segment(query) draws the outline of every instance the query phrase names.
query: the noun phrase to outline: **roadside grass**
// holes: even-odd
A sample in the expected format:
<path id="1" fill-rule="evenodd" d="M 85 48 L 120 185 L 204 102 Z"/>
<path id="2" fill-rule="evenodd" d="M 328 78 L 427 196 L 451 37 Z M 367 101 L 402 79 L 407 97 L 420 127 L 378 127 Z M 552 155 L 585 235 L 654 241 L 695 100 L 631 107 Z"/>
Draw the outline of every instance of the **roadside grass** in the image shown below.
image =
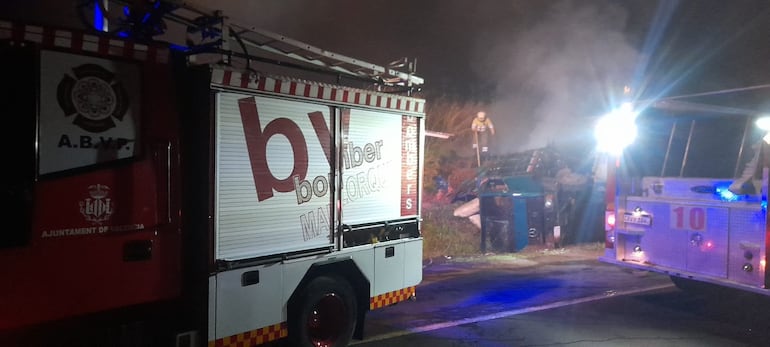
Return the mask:
<path id="1" fill-rule="evenodd" d="M 480 231 L 466 218 L 456 217 L 452 214 L 457 206 L 453 204 L 436 203 L 423 208 L 422 215 L 423 219 L 422 232 L 424 238 L 423 255 L 423 259 L 429 259 L 472 256 L 480 254 Z"/>
<path id="2" fill-rule="evenodd" d="M 454 216 L 454 209 L 459 205 L 450 203 L 445 199 L 436 199 L 437 188 L 434 179 L 439 176 L 449 182 L 449 192 L 459 188 L 464 181 L 473 177 L 476 173 L 472 166 L 475 162 L 475 155 L 472 150 L 470 123 L 474 119 L 476 112 L 487 107 L 483 102 L 459 101 L 446 97 L 439 96 L 432 98 L 426 106 L 426 129 L 452 134 L 450 139 L 426 138 L 423 179 L 422 232 L 424 237 L 423 258 L 428 259 L 471 256 L 480 254 L 480 232 L 468 219 Z"/>

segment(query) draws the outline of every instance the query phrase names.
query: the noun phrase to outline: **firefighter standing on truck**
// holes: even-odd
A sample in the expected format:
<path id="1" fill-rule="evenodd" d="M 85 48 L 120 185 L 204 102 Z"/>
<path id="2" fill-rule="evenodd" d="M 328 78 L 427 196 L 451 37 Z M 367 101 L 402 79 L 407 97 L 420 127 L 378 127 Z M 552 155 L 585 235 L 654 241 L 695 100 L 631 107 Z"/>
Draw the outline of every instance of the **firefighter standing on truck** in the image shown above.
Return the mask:
<path id="1" fill-rule="evenodd" d="M 482 160 L 487 158 L 489 149 L 489 136 L 495 134 L 494 126 L 491 120 L 486 117 L 486 112 L 480 110 L 472 122 L 471 129 L 474 133 L 474 140 L 473 147 L 476 151 L 477 157 L 477 162 L 480 164 Z"/>

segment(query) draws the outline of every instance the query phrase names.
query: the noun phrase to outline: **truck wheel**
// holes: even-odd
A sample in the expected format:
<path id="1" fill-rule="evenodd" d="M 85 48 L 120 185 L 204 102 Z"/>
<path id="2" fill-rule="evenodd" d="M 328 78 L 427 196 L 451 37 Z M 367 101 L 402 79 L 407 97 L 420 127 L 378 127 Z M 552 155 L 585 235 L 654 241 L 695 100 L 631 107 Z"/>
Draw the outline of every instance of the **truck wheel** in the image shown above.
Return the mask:
<path id="1" fill-rule="evenodd" d="M 314 279 L 301 291 L 300 301 L 289 321 L 289 337 L 292 342 L 292 346 L 335 347 L 347 346 L 351 338 L 356 323 L 356 304 L 354 292 L 349 283 L 345 280 L 334 277 L 321 276 Z"/>

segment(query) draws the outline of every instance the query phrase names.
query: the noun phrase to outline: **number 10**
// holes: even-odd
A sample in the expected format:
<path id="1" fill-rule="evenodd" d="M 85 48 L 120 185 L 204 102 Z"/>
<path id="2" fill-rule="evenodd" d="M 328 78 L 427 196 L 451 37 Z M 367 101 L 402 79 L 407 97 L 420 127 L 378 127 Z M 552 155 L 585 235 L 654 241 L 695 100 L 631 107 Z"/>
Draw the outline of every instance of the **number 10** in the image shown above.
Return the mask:
<path id="1" fill-rule="evenodd" d="M 706 213 L 704 209 L 700 207 L 689 207 L 683 206 L 673 207 L 672 205 L 671 228 L 674 229 L 704 230 L 706 226 Z"/>

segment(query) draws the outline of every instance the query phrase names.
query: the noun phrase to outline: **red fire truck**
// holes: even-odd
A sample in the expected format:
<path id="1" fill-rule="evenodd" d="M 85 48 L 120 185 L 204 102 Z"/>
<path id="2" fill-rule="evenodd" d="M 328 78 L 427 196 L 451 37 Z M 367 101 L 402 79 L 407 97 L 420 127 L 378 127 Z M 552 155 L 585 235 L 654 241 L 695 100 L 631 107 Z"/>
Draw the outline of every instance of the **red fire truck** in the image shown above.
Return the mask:
<path id="1" fill-rule="evenodd" d="M 653 102 L 633 108 L 630 104 L 600 121 L 596 130 L 606 130 L 619 141 L 600 142 L 609 153 L 604 155 L 606 171 L 606 250 L 601 260 L 628 268 L 653 271 L 668 275 L 679 288 L 691 290 L 704 288 L 704 282 L 769 295 L 770 278 L 767 274 L 766 252 L 770 238 L 767 227 L 768 147 L 768 120 L 756 111 L 670 99 Z"/>
<path id="2" fill-rule="evenodd" d="M 419 231 L 425 100 L 412 96 L 424 81 L 408 71 L 373 64 L 334 53 L 270 32 L 237 24 L 217 13 L 159 1 L 143 6 L 107 6 L 97 1 L 79 10 L 85 13 L 97 12 L 98 28 L 109 32 L 71 30 L 0 20 L 0 60 L 6 68 L 0 96 L 8 124 L 3 149 L 9 164 L 4 185 L 7 225 L 0 234 L 0 346 L 252 346 L 288 337 L 296 346 L 345 346 L 351 337 L 361 338 L 366 312 L 412 298 L 422 277 L 422 239 Z M 182 26 L 183 45 L 159 42 L 151 38 L 171 34 L 172 26 Z"/>

